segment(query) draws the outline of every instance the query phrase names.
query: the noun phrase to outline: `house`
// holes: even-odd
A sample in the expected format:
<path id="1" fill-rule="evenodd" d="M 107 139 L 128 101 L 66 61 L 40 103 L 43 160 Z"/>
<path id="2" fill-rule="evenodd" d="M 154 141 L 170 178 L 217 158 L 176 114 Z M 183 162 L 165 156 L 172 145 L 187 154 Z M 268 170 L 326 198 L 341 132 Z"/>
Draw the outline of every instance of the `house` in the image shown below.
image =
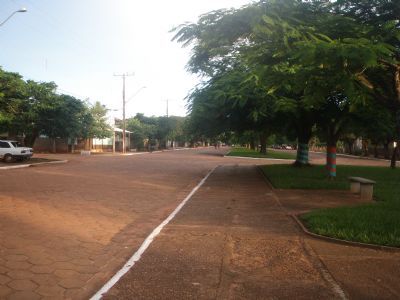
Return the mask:
<path id="1" fill-rule="evenodd" d="M 91 147 L 88 148 L 92 150 L 95 152 L 122 152 L 122 147 L 123 134 L 123 130 L 119 128 L 114 127 L 113 130 L 114 134 L 113 137 L 108 138 L 100 139 L 93 138 L 92 140 Z M 126 134 L 125 141 L 125 147 L 126 151 L 131 151 L 131 131 L 125 130 Z"/>
<path id="2" fill-rule="evenodd" d="M 69 138 L 56 138 L 55 141 L 44 135 L 39 136 L 35 141 L 33 148 L 35 152 L 54 152 L 54 141 L 55 143 L 55 148 L 56 152 L 61 153 L 74 153 L 79 152 L 83 150 L 94 152 L 122 152 L 122 140 L 123 130 L 115 127 L 113 136 L 109 138 L 100 139 L 94 138 L 85 139 L 81 138 L 77 138 L 73 139 Z M 130 147 L 132 143 L 131 142 L 131 132 L 126 129 L 126 139 L 125 143 L 126 147 L 126 151 L 131 151 Z"/>

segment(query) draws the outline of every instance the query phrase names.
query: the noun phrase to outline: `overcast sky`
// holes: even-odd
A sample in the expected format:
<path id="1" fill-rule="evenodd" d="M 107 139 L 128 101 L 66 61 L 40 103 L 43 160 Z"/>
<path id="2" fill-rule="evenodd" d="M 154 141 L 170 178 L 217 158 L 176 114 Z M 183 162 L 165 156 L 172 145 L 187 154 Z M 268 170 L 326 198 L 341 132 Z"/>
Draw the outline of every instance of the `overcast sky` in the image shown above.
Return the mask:
<path id="1" fill-rule="evenodd" d="M 240 7 L 251 0 L 172 0 L 167 1 L 103 0 L 0 0 L 0 17 L 2 22 L 11 12 L 25 6 L 29 12 L 17 14 L 0 28 L 0 64 L 5 70 L 19 72 L 24 78 L 39 81 L 54 81 L 59 87 L 59 92 L 67 93 L 81 99 L 89 98 L 92 103 L 99 101 L 111 109 L 120 109 L 114 113 L 116 117 L 122 114 L 122 79 L 112 74 L 127 72 L 135 74 L 131 77 L 127 77 L 127 99 L 143 86 L 147 87 L 139 92 L 127 105 L 127 116 L 132 116 L 139 112 L 149 115 L 166 115 L 166 100 L 169 99 L 169 115 L 186 115 L 184 98 L 199 80 L 184 70 L 189 57 L 189 49 L 182 49 L 180 45 L 171 41 L 172 35 L 168 30 L 187 21 L 196 21 L 199 15 L 219 8 Z"/>

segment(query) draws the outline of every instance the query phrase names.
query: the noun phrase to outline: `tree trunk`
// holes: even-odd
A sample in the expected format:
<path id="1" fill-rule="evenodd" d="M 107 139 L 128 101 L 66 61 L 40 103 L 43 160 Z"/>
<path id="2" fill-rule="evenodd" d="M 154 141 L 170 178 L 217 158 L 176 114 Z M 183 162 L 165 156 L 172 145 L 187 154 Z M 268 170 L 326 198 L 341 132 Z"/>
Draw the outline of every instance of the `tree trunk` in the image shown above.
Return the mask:
<path id="1" fill-rule="evenodd" d="M 363 156 L 369 157 L 367 156 L 369 156 L 368 141 L 363 139 L 362 142 L 362 148 Z"/>
<path id="2" fill-rule="evenodd" d="M 332 179 L 336 178 L 336 160 L 337 146 L 337 142 L 339 138 L 339 131 L 336 125 L 332 124 L 328 127 L 327 138 L 327 144 L 326 163 L 326 167 L 328 174 L 328 178 Z"/>
<path id="3" fill-rule="evenodd" d="M 396 146 L 393 151 L 391 160 L 391 164 L 390 165 L 392 169 L 396 168 L 396 162 L 398 155 L 398 148 L 400 145 L 400 138 L 399 140 L 400 134 L 400 111 L 398 110 L 396 114 L 396 140 Z M 400 98 L 400 95 L 399 96 Z"/>
<path id="4" fill-rule="evenodd" d="M 56 153 L 56 138 L 52 138 L 52 153 Z"/>
<path id="5" fill-rule="evenodd" d="M 374 157 L 377 158 L 378 158 L 379 154 L 378 156 L 379 153 L 378 152 L 378 144 L 374 144 Z"/>
<path id="6" fill-rule="evenodd" d="M 267 134 L 263 132 L 263 133 L 260 134 L 260 146 L 261 144 L 260 152 L 261 154 L 266 155 L 267 153 Z"/>
<path id="7" fill-rule="evenodd" d="M 36 139 L 38 137 L 38 133 L 35 131 L 32 132 L 32 133 L 25 136 L 24 141 L 24 145 L 28 147 L 33 147 Z"/>
<path id="8" fill-rule="evenodd" d="M 304 166 L 309 165 L 309 147 L 308 143 L 302 142 L 299 141 L 297 148 L 297 152 L 295 164 L 297 166 Z"/>
<path id="9" fill-rule="evenodd" d="M 255 151 L 256 147 L 255 146 L 255 140 L 253 139 L 251 139 L 250 144 L 250 149 L 254 151 Z"/>
<path id="10" fill-rule="evenodd" d="M 348 152 L 351 156 L 353 153 L 353 143 L 355 142 L 349 141 L 347 142 L 348 148 Z"/>
<path id="11" fill-rule="evenodd" d="M 384 146 L 384 157 L 385 159 L 389 159 L 390 158 L 389 147 L 389 142 L 385 142 L 383 146 Z"/>
<path id="12" fill-rule="evenodd" d="M 326 168 L 328 172 L 328 176 L 332 179 L 336 177 L 336 143 L 333 145 L 329 145 L 328 143 L 327 149 L 326 164 Z"/>
<path id="13" fill-rule="evenodd" d="M 304 127 L 299 130 L 298 133 L 298 142 L 296 160 L 294 164 L 294 166 L 300 166 L 300 167 L 309 165 L 309 141 L 311 137 L 312 132 L 311 127 L 304 126 Z"/>
<path id="14" fill-rule="evenodd" d="M 393 169 L 397 168 L 396 167 L 396 164 L 398 151 L 399 143 L 400 141 L 398 141 L 396 145 L 396 147 L 394 147 L 392 155 L 390 167 Z"/>

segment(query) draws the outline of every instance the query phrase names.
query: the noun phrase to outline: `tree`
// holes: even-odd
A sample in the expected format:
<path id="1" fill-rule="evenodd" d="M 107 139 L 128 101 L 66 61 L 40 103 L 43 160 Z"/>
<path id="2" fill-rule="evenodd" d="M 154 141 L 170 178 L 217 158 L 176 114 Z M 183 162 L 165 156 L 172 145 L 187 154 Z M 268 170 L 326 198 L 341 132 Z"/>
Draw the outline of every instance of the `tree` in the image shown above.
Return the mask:
<path id="1" fill-rule="evenodd" d="M 257 31 L 260 41 L 257 45 L 261 57 L 266 56 L 269 60 L 274 58 L 265 48 L 271 49 L 275 55 L 284 58 L 271 66 L 279 72 L 271 72 L 270 64 L 265 68 L 270 78 L 267 82 L 279 80 L 277 86 L 272 86 L 274 93 L 290 88 L 293 93 L 301 96 L 301 109 L 311 108 L 317 111 L 319 116 L 328 117 L 323 121 L 319 118 L 320 125 L 325 122 L 328 143 L 327 160 L 327 168 L 331 170 L 330 176 L 335 177 L 336 151 L 336 143 L 340 135 L 341 129 L 346 120 L 347 110 L 356 103 L 362 103 L 372 96 L 371 88 L 365 77 L 365 72 L 379 66 L 381 61 L 390 59 L 393 52 L 391 46 L 385 43 L 385 39 L 373 36 L 374 27 L 358 23 L 354 20 L 327 12 L 321 12 L 314 16 L 305 4 L 299 5 L 293 2 L 294 8 L 284 14 L 272 14 L 264 16 L 263 20 L 264 24 L 259 27 Z M 281 42 L 271 44 L 271 39 Z M 281 45 L 277 49 L 274 45 Z M 302 12 L 303 18 L 298 14 Z M 333 119 L 336 124 L 331 124 Z M 327 113 L 327 109 L 332 111 Z"/>
<path id="2" fill-rule="evenodd" d="M 154 117 L 156 116 L 147 117 L 142 114 L 138 114 L 133 118 L 129 118 L 127 121 L 127 129 L 131 131 L 134 144 L 138 149 L 144 149 L 144 143 L 146 139 L 149 145 L 154 146 L 158 143 L 159 145 L 163 144 L 164 147 L 169 146 L 166 144 L 168 140 L 175 141 L 186 141 L 186 133 L 184 130 L 185 117 L 169 116 L 171 117 Z"/>
<path id="3" fill-rule="evenodd" d="M 57 85 L 53 82 L 37 82 L 30 80 L 26 81 L 17 73 L 6 72 L 0 69 L 0 132 L 7 133 L 9 138 L 17 139 L 23 139 L 26 146 L 33 146 L 37 137 L 41 134 L 46 135 L 53 140 L 53 151 L 55 151 L 55 138 L 67 138 L 74 139 L 79 137 L 83 138 L 92 137 L 102 138 L 109 136 L 108 127 L 105 120 L 106 109 L 97 102 L 93 108 L 89 109 L 86 103 L 74 97 L 67 95 L 60 95 L 56 94 Z"/>
<path id="4" fill-rule="evenodd" d="M 275 99 L 267 94 L 261 85 L 257 84 L 257 77 L 250 72 L 246 66 L 237 63 L 231 65 L 231 67 L 219 72 L 203 85 L 197 88 L 189 97 L 189 105 L 191 122 L 193 127 L 201 134 L 210 138 L 214 138 L 222 134 L 230 132 L 238 132 L 253 131 L 259 136 L 261 147 L 261 152 L 265 154 L 266 150 L 267 139 L 275 127 L 278 120 L 275 110 Z"/>
<path id="5" fill-rule="evenodd" d="M 90 128 L 88 134 L 91 137 L 102 139 L 106 138 L 111 137 L 113 133 L 113 129 L 111 127 L 107 122 L 107 115 L 108 109 L 98 101 L 96 101 L 94 105 L 89 109 L 89 113 L 91 117 L 92 120 Z"/>
<path id="6" fill-rule="evenodd" d="M 43 107 L 40 113 L 42 123 L 40 125 L 41 131 L 40 133 L 48 136 L 52 141 L 53 147 L 52 151 L 56 153 L 56 138 L 70 138 L 75 139 L 76 137 L 85 135 L 85 129 L 88 130 L 82 125 L 86 124 L 87 110 L 85 103 L 80 100 L 68 95 L 54 95 L 52 105 L 50 106 Z"/>
<path id="7" fill-rule="evenodd" d="M 378 0 L 337 0 L 335 1 L 328 4 L 330 5 L 323 5 L 326 7 L 333 10 L 335 13 L 344 15 L 350 17 L 367 24 L 376 25 L 378 29 L 378 27 L 383 24 L 392 21 L 397 21 L 397 27 L 400 28 L 400 23 L 398 22 L 400 19 L 400 3 L 395 0 L 384 0 L 386 1 Z"/>
<path id="8" fill-rule="evenodd" d="M 384 100 L 389 109 L 396 111 L 396 128 L 395 132 L 397 143 L 392 155 L 391 164 L 392 169 L 396 167 L 396 159 L 400 144 L 400 3 L 396 0 L 389 0 L 385 1 L 377 0 L 337 0 L 324 8 L 332 11 L 336 14 L 343 15 L 354 19 L 361 23 L 371 27 L 369 35 L 375 38 L 377 37 L 386 43 L 391 46 L 392 52 L 390 56 L 380 59 L 380 66 L 370 72 L 366 72 L 366 77 L 363 79 L 373 88 L 375 96 L 379 102 Z M 387 79 L 382 80 L 383 76 Z"/>
<path id="9" fill-rule="evenodd" d="M 23 126 L 23 114 L 27 109 L 26 104 L 27 100 L 27 96 L 25 83 L 20 75 L 16 73 L 7 72 L 0 69 L 0 132 L 7 132 L 10 137 L 16 137 Z"/>
<path id="10" fill-rule="evenodd" d="M 25 136 L 24 141 L 25 145 L 29 146 L 33 146 L 37 137 L 42 133 L 47 121 L 46 116 L 46 111 L 50 109 L 56 103 L 54 100 L 56 96 L 55 92 L 57 87 L 54 82 L 43 82 L 39 83 L 31 80 L 28 80 L 26 84 L 27 94 L 26 109 L 24 114 L 22 115 L 24 120 L 21 125 L 22 126 L 21 130 Z"/>

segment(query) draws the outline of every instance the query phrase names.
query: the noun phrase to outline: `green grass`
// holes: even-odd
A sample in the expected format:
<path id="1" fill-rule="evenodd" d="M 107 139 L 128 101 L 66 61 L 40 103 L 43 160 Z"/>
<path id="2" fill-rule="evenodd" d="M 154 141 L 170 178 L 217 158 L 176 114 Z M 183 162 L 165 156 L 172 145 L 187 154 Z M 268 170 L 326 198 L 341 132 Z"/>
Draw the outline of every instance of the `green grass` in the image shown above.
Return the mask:
<path id="1" fill-rule="evenodd" d="M 263 158 L 284 159 L 295 159 L 296 157 L 295 155 L 290 153 L 278 151 L 271 150 L 267 149 L 267 155 L 261 154 L 257 151 L 251 150 L 247 148 L 234 148 L 226 155 L 229 156 L 252 157 L 253 158 Z"/>
<path id="2" fill-rule="evenodd" d="M 347 240 L 374 244 L 400 247 L 400 169 L 392 169 L 385 167 L 338 166 L 337 179 L 328 181 L 324 166 L 314 166 L 303 168 L 296 168 L 288 165 L 263 166 L 264 172 L 274 186 L 278 188 L 289 189 L 349 189 L 348 176 L 357 176 L 375 180 L 374 197 L 379 202 L 353 207 L 343 207 L 318 210 L 302 215 L 301 218 L 309 230 L 318 234 Z"/>

